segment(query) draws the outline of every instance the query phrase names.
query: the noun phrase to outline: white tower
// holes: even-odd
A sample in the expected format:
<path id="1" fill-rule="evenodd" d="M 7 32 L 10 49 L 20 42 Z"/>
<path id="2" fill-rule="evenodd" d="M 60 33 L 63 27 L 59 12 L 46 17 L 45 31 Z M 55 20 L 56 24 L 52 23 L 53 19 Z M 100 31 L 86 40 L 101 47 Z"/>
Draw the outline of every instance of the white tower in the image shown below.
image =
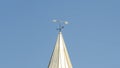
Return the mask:
<path id="1" fill-rule="evenodd" d="M 62 27 L 60 23 L 59 29 L 58 27 L 59 32 L 55 46 L 54 50 L 51 57 L 48 68 L 72 68 L 72 66 L 69 56 L 65 43 L 63 38 L 61 30 L 63 29 L 63 25 Z"/>

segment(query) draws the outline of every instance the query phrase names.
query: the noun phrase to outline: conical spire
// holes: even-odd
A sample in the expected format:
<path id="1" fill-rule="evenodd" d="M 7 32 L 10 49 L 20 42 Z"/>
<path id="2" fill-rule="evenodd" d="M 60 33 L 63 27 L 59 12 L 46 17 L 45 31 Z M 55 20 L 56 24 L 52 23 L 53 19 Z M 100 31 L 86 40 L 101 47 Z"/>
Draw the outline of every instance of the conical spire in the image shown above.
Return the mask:
<path id="1" fill-rule="evenodd" d="M 62 32 L 59 32 L 56 43 L 53 53 L 51 57 L 50 62 L 48 68 L 72 68 L 72 65 L 69 57 L 65 43 L 62 35 Z"/>

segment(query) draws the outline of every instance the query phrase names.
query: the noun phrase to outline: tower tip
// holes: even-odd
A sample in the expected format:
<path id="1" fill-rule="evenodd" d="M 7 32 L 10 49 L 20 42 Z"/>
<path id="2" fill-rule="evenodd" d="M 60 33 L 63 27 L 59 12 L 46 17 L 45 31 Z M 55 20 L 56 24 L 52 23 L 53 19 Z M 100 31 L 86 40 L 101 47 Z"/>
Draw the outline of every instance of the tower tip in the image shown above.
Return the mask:
<path id="1" fill-rule="evenodd" d="M 53 19 L 52 22 L 60 24 L 58 25 L 60 26 L 56 29 L 60 32 L 62 32 L 63 28 L 64 30 L 64 25 L 70 23 L 67 21 L 65 21 Z"/>

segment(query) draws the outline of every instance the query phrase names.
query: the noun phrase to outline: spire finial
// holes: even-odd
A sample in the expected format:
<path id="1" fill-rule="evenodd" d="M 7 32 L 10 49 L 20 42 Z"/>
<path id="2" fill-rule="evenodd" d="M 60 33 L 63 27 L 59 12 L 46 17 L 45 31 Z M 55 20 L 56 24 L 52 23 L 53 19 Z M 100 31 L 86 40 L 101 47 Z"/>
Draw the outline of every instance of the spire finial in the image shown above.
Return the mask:
<path id="1" fill-rule="evenodd" d="M 59 27 L 57 29 L 60 33 L 64 27 L 65 24 L 68 24 L 68 21 L 56 20 L 55 18 L 53 21 L 54 23 L 58 23 L 59 25 Z"/>

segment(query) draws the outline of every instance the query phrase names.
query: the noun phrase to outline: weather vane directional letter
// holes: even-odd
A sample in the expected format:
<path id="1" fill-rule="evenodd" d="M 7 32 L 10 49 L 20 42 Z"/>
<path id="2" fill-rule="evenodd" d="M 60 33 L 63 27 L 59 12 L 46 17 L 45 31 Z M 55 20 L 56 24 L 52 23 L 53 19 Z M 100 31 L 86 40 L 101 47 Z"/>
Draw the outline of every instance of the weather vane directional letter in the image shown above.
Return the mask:
<path id="1" fill-rule="evenodd" d="M 54 23 L 58 23 L 59 25 L 59 27 L 57 29 L 60 33 L 64 27 L 64 24 L 68 24 L 68 21 L 56 20 L 55 18 L 53 21 Z"/>

